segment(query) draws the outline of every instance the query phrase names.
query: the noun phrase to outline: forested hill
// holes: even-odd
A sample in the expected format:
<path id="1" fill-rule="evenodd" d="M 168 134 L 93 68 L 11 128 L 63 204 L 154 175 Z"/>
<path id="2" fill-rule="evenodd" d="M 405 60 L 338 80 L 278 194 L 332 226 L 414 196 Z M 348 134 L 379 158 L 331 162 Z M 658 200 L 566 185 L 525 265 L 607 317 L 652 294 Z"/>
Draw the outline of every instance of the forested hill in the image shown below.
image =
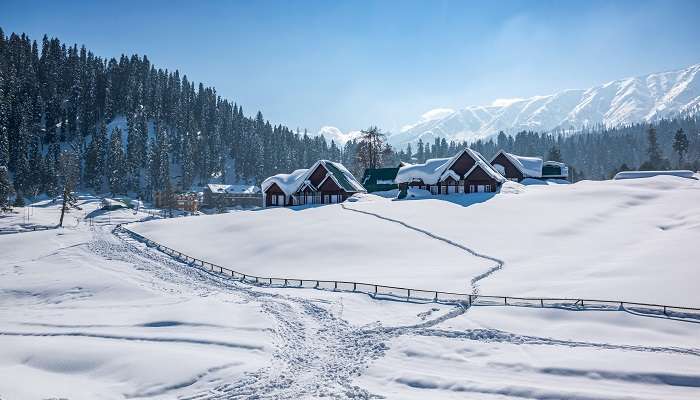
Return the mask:
<path id="1" fill-rule="evenodd" d="M 24 34 L 6 36 L 0 27 L 0 165 L 7 165 L 14 178 L 15 189 L 27 196 L 47 191 L 51 194 L 57 168 L 59 147 L 65 149 L 69 144 L 78 149 L 82 165 L 81 182 L 84 188 L 95 190 L 149 192 L 165 185 L 167 175 L 175 178 L 173 184 L 184 187 L 214 181 L 259 181 L 269 175 L 310 165 L 319 158 L 340 159 L 342 150 L 318 137 L 310 137 L 281 125 L 272 126 L 259 111 L 254 117 L 246 116 L 242 107 L 219 96 L 214 88 L 190 81 L 186 75 L 153 66 L 146 56 L 133 55 L 107 59 L 95 55 L 84 47 L 71 46 L 46 36 L 38 43 Z M 108 133 L 105 126 L 118 117 L 127 121 L 121 128 Z"/>
<path id="2" fill-rule="evenodd" d="M 177 190 L 212 182 L 242 182 L 259 183 L 267 176 L 310 166 L 320 158 L 340 161 L 356 174 L 361 175 L 366 165 L 362 144 L 352 140 L 339 147 L 323 138 L 293 131 L 282 125 L 272 126 L 258 110 L 254 117 L 245 115 L 241 106 L 217 95 L 215 88 L 191 81 L 176 70 L 172 72 L 152 65 L 146 56 L 135 55 L 104 59 L 77 45 L 70 46 L 45 36 L 39 43 L 23 34 L 6 36 L 0 27 L 0 176 L 7 165 L 17 192 L 28 198 L 41 193 L 57 194 L 61 179 L 61 150 L 70 149 L 76 161 L 80 187 L 91 191 L 120 193 L 135 192 L 147 199 L 153 191 L 173 187 Z M 450 156 L 467 145 L 489 157 L 500 148 L 519 154 L 559 159 L 571 165 L 576 173 L 574 179 L 606 179 L 623 166 L 634 170 L 645 163 L 648 168 L 700 168 L 700 125 L 697 115 L 655 122 L 654 145 L 650 145 L 647 123 L 615 128 L 595 127 L 589 131 L 567 136 L 526 132 L 468 143 L 446 142 L 444 138 L 395 151 L 385 147 L 378 164 L 392 166 L 401 161 L 422 162 L 426 159 Z M 680 129 L 687 142 L 681 154 L 673 148 Z"/>

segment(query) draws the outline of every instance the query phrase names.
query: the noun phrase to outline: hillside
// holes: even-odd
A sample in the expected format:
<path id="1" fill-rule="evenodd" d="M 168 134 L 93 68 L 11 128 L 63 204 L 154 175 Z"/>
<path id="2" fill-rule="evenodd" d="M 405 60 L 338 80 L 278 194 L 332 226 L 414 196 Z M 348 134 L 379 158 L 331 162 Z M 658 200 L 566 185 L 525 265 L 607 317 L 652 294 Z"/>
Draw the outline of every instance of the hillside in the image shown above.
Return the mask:
<path id="1" fill-rule="evenodd" d="M 503 268 L 478 282 L 480 293 L 518 296 L 581 297 L 700 306 L 700 297 L 693 295 L 693 276 L 700 278 L 694 264 L 700 255 L 693 244 L 700 230 L 700 182 L 671 176 L 624 181 L 584 181 L 571 185 L 521 185 L 508 182 L 502 192 L 495 195 L 452 195 L 416 200 L 395 201 L 371 195 L 359 202 L 301 209 L 280 208 L 177 220 L 154 221 L 136 225 L 133 229 L 150 238 L 191 255 L 252 275 L 316 279 L 349 280 L 434 290 L 471 292 L 470 281 L 494 267 L 495 263 L 396 223 L 350 210 L 369 212 L 400 221 L 473 250 L 481 254 L 504 262 Z"/>
<path id="2" fill-rule="evenodd" d="M 576 130 L 597 125 L 612 127 L 641 122 L 651 122 L 680 115 L 692 115 L 700 111 L 700 63 L 678 70 L 651 74 L 617 80 L 587 89 L 564 90 L 554 94 L 521 99 L 499 100 L 488 106 L 471 106 L 453 112 L 428 113 L 419 121 L 390 136 L 389 141 L 392 145 L 403 148 L 408 143 L 415 143 L 420 139 L 431 144 L 436 137 L 457 141 L 470 141 L 491 136 L 501 131 L 511 134 L 524 130 L 547 132 L 555 130 Z"/>

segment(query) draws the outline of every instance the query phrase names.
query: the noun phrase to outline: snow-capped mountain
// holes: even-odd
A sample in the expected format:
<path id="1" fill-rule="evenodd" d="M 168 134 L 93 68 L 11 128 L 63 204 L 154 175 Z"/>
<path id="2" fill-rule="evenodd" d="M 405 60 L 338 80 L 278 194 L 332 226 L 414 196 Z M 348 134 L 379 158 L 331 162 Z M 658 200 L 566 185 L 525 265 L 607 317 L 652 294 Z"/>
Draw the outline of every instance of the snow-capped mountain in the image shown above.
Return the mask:
<path id="1" fill-rule="evenodd" d="M 435 137 L 444 137 L 448 140 L 474 140 L 487 137 L 503 131 L 511 135 L 522 130 L 532 130 L 543 132 L 561 129 L 566 130 L 575 130 L 588 126 L 600 124 L 614 126 L 644 121 L 648 122 L 681 114 L 690 114 L 700 112 L 700 63 L 683 69 L 618 80 L 587 89 L 565 90 L 554 94 L 523 99 L 499 99 L 489 106 L 471 106 L 461 110 L 437 109 L 425 113 L 417 123 L 406 126 L 388 138 L 393 146 L 403 147 L 408 143 L 416 143 L 421 137 L 424 142 L 433 142 Z"/>

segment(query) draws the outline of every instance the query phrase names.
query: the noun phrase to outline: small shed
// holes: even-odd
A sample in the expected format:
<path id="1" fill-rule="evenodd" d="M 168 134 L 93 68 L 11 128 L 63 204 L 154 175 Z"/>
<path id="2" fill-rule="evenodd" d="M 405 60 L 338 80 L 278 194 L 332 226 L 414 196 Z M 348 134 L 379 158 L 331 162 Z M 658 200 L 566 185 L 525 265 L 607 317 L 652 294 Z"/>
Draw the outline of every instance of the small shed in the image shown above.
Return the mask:
<path id="1" fill-rule="evenodd" d="M 408 164 L 402 162 L 398 167 L 377 168 L 369 168 L 365 169 L 362 180 L 362 184 L 369 193 L 373 192 L 386 191 L 398 189 L 398 185 L 395 180 L 400 167 Z"/>

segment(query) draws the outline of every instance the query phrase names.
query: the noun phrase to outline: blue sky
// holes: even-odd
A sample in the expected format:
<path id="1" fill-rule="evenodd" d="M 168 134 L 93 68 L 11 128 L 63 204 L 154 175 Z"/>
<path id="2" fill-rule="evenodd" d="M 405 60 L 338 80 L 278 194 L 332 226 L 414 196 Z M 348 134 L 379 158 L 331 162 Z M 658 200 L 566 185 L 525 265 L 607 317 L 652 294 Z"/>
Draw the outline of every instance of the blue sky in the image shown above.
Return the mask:
<path id="1" fill-rule="evenodd" d="M 348 132 L 375 124 L 390 132 L 415 121 L 426 111 L 440 107 L 457 108 L 477 104 L 489 104 L 497 98 L 525 97 L 572 88 L 583 88 L 619 78 L 678 68 L 700 62 L 700 1 L 438 1 L 222 1 L 48 2 L 0 0 L 0 25 L 6 32 L 25 32 L 37 40 L 45 33 L 70 43 L 84 44 L 99 56 L 110 57 L 125 53 L 147 54 L 155 65 L 187 74 L 189 78 L 216 87 L 220 95 L 242 104 L 249 115 L 259 109 L 270 121 L 315 132 L 327 124 Z"/>

